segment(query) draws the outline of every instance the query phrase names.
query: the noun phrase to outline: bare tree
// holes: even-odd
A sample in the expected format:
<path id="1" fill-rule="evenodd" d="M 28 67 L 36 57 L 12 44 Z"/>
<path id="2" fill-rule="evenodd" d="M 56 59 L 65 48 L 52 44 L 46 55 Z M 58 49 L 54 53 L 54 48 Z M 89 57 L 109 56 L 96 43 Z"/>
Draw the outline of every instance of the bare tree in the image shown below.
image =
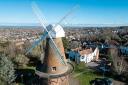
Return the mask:
<path id="1" fill-rule="evenodd" d="M 13 42 L 9 42 L 9 44 L 6 48 L 5 53 L 9 55 L 8 56 L 11 58 L 14 58 L 16 55 L 16 47 L 14 43 Z"/>
<path id="2" fill-rule="evenodd" d="M 123 56 L 121 56 L 119 57 L 118 53 L 118 49 L 116 48 L 110 48 L 109 50 L 109 54 L 112 60 L 113 66 L 114 67 L 113 70 L 119 75 L 120 75 L 125 72 L 126 68 L 126 63 Z"/>

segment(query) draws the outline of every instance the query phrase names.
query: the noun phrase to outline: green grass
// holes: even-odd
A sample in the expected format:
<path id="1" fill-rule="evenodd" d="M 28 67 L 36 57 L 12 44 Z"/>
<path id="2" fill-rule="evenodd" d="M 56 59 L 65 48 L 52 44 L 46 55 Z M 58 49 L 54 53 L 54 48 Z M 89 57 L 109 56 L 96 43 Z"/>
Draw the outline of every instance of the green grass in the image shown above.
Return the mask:
<path id="1" fill-rule="evenodd" d="M 98 78 L 102 76 L 97 74 L 95 74 L 97 73 L 93 70 L 87 68 L 84 63 L 80 63 L 80 64 L 75 66 L 75 69 L 73 75 L 80 74 L 78 73 L 85 72 L 80 75 L 76 77 L 75 78 L 79 80 L 80 84 L 81 85 L 90 85 L 89 81 L 90 83 L 90 81 L 96 79 L 94 78 Z"/>
<path id="2" fill-rule="evenodd" d="M 32 66 L 27 66 L 22 69 L 27 69 L 36 70 L 36 67 Z"/>
<path id="3" fill-rule="evenodd" d="M 36 67 L 32 66 L 26 66 L 28 65 L 24 66 L 19 66 L 18 69 L 25 69 L 28 70 L 26 69 L 36 71 Z"/>

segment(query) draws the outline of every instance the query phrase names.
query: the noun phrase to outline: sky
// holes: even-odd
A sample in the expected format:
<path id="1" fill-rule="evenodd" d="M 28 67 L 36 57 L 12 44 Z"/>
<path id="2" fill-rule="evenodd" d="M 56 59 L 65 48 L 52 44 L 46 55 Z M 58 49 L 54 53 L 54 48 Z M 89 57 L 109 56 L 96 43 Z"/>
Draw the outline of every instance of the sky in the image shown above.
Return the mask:
<path id="1" fill-rule="evenodd" d="M 38 6 L 42 12 L 42 13 L 45 17 L 47 21 L 47 23 L 56 23 L 71 9 L 75 6 L 77 5 L 78 6 L 76 10 L 71 13 L 61 24 L 116 24 L 127 25 L 128 23 L 128 0 L 0 0 L 0 24 L 15 24 L 28 23 L 32 24 L 36 23 L 40 23 L 39 22 L 36 16 L 35 16 L 31 6 L 32 2 L 35 2 Z"/>

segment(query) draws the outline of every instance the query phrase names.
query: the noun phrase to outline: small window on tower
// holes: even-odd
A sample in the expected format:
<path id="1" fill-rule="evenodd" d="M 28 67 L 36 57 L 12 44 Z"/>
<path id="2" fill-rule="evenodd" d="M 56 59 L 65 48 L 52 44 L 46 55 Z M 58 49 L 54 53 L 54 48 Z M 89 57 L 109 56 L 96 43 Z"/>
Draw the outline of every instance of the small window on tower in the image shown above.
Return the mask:
<path id="1" fill-rule="evenodd" d="M 55 71 L 56 71 L 56 67 L 52 67 L 52 70 Z"/>

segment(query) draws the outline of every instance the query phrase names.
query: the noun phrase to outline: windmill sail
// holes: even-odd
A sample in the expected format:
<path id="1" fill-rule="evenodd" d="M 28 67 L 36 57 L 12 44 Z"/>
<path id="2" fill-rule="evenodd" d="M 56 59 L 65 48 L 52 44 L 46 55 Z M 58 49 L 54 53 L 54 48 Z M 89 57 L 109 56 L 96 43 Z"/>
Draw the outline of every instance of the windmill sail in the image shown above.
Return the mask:
<path id="1" fill-rule="evenodd" d="M 54 52 L 56 55 L 58 59 L 62 61 L 63 62 L 61 63 L 66 65 L 65 61 L 64 60 L 63 55 L 59 54 L 61 53 L 59 47 L 58 49 L 56 45 L 55 47 L 53 43 L 50 39 L 49 43 L 51 48 L 55 49 Z"/>
<path id="2" fill-rule="evenodd" d="M 34 42 L 31 47 L 27 52 L 26 54 L 27 54 L 33 50 L 37 45 L 39 45 L 40 42 L 44 40 L 45 40 L 45 39 L 47 36 L 48 32 L 46 32 L 42 35 L 41 35 L 40 39 Z"/>
<path id="3" fill-rule="evenodd" d="M 48 34 L 48 35 L 51 40 L 52 44 L 57 51 L 57 53 L 61 56 L 59 57 L 61 61 L 61 63 L 62 61 L 64 65 L 65 63 L 63 59 L 62 60 L 62 55 L 60 51 L 53 40 L 51 34 L 50 36 L 49 32 L 44 24 L 42 17 L 40 15 L 41 11 L 39 9 L 36 4 L 33 4 L 33 9 L 37 17 L 40 22 L 41 25 L 41 27 L 42 25 L 45 30 L 47 34 L 45 36 Z M 35 45 L 34 44 L 34 46 L 35 46 Z"/>
<path id="4" fill-rule="evenodd" d="M 75 9 L 77 8 L 75 7 L 68 12 L 55 26 L 49 30 L 47 29 L 45 25 L 45 21 L 46 21 L 44 17 L 41 16 L 43 16 L 39 8 L 36 4 L 36 3 L 33 2 L 32 4 L 32 8 L 39 21 L 41 25 L 45 30 L 46 32 L 42 35 L 40 39 L 34 43 L 27 53 L 31 52 L 32 50 L 33 49 L 42 41 L 46 39 L 47 35 L 50 39 L 50 43 L 51 47 L 55 48 L 56 52 L 59 56 L 58 58 L 60 59 L 62 63 L 66 65 L 65 60 L 64 62 L 63 56 L 60 50 L 59 48 L 58 50 L 58 46 L 57 48 L 56 44 L 52 38 L 53 37 L 49 34 L 63 21 L 66 17 L 67 19 L 67 15 L 68 17 L 74 10 Z"/>
<path id="5" fill-rule="evenodd" d="M 43 28 L 46 28 L 45 23 L 46 25 L 46 20 L 44 16 L 35 2 L 34 2 L 30 5 L 32 5 L 32 8 L 35 15 L 39 21 L 40 22 L 42 23 L 40 23 Z"/>
<path id="6" fill-rule="evenodd" d="M 78 9 L 78 5 L 77 5 L 73 7 L 66 15 L 62 17 L 58 23 L 56 24 L 55 25 L 52 30 L 55 28 L 65 20 L 72 12 L 76 10 L 77 7 Z M 59 30 L 58 29 L 58 31 L 59 31 Z"/>

